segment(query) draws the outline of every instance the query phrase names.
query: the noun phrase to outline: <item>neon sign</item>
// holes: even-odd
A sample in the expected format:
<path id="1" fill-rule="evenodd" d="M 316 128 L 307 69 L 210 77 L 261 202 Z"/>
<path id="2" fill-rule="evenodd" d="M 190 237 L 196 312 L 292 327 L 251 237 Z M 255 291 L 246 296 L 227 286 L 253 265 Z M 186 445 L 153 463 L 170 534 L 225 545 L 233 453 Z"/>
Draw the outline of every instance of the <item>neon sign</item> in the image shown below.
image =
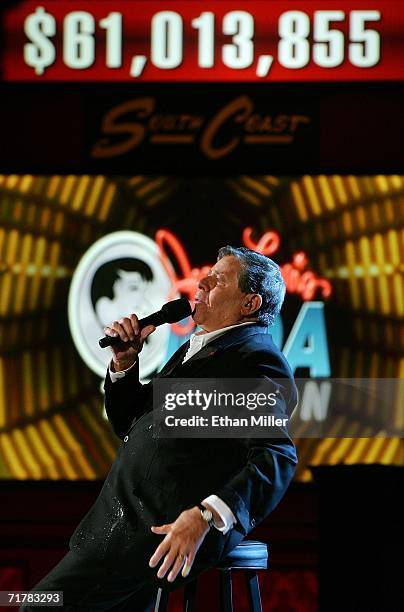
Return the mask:
<path id="1" fill-rule="evenodd" d="M 172 283 L 172 287 L 167 299 L 174 299 L 178 293 L 185 294 L 192 304 L 200 280 L 205 277 L 211 268 L 211 264 L 200 267 L 192 267 L 185 249 L 177 237 L 167 229 L 161 229 L 156 232 L 155 240 L 160 252 L 161 262 Z M 299 294 L 303 301 L 311 301 L 318 292 L 324 300 L 332 294 L 332 286 L 328 280 L 317 276 L 314 271 L 308 269 L 308 259 L 305 253 L 301 251 L 294 254 L 291 261 L 280 266 L 288 293 Z M 266 231 L 256 243 L 252 237 L 253 230 L 250 226 L 243 230 L 242 240 L 245 246 L 250 249 L 267 256 L 273 255 L 280 247 L 280 235 L 273 231 Z M 186 325 L 173 324 L 172 328 L 174 333 L 181 336 L 187 335 L 194 327 L 194 322 L 191 318 Z M 171 256 L 179 272 L 177 273 L 173 266 Z"/>

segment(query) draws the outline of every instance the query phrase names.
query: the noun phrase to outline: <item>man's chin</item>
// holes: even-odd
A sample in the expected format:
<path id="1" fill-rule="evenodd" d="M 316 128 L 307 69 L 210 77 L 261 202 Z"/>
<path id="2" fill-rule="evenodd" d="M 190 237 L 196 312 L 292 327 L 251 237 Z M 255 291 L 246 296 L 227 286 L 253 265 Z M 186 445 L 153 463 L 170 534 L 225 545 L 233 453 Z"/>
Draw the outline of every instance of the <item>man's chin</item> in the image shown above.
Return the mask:
<path id="1" fill-rule="evenodd" d="M 193 320 L 199 325 L 205 321 L 206 317 L 206 308 L 205 304 L 196 302 L 194 312 L 192 315 Z"/>

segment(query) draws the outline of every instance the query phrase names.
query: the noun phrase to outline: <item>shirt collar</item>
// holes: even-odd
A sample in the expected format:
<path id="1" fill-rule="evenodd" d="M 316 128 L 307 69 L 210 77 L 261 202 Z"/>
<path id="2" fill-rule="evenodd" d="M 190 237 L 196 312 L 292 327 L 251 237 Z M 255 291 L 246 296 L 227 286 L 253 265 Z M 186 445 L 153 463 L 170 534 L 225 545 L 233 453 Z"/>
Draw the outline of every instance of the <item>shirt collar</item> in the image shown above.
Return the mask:
<path id="1" fill-rule="evenodd" d="M 202 348 L 208 343 L 214 339 L 218 338 L 224 334 L 228 331 L 232 329 L 256 323 L 253 321 L 249 321 L 247 322 L 241 323 L 229 326 L 203 334 L 199 335 L 195 333 L 190 336 L 190 346 L 198 346 Z"/>

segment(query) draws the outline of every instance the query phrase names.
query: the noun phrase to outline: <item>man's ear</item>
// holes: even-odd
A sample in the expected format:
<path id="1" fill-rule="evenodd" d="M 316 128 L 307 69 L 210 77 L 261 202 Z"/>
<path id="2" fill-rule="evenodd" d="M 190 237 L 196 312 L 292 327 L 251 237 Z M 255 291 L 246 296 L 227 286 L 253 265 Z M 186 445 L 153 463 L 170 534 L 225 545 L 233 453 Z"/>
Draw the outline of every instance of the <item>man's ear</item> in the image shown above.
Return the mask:
<path id="1" fill-rule="evenodd" d="M 244 298 L 242 304 L 241 309 L 243 316 L 249 316 L 253 315 L 257 311 L 258 311 L 262 304 L 262 299 L 261 295 L 257 294 L 247 294 Z"/>

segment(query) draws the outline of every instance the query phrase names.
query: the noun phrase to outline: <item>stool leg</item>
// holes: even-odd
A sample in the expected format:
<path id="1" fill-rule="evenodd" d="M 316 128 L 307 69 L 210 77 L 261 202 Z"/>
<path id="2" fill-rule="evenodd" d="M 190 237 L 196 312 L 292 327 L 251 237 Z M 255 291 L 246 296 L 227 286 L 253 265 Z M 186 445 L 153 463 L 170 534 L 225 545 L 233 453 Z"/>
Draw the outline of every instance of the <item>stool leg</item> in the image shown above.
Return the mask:
<path id="1" fill-rule="evenodd" d="M 158 589 L 158 590 L 156 602 L 155 607 L 155 612 L 167 612 L 168 606 L 169 592 L 161 588 Z"/>
<path id="2" fill-rule="evenodd" d="M 250 609 L 251 612 L 262 612 L 262 605 L 261 601 L 259 585 L 257 572 L 254 570 L 245 570 L 245 577 Z"/>
<path id="3" fill-rule="evenodd" d="M 186 584 L 184 591 L 184 595 L 183 612 L 196 612 L 197 608 L 197 581 L 196 579 Z"/>
<path id="4" fill-rule="evenodd" d="M 220 590 L 221 608 L 221 612 L 233 612 L 232 591 L 232 587 L 231 570 L 230 569 L 226 570 L 220 570 Z"/>

